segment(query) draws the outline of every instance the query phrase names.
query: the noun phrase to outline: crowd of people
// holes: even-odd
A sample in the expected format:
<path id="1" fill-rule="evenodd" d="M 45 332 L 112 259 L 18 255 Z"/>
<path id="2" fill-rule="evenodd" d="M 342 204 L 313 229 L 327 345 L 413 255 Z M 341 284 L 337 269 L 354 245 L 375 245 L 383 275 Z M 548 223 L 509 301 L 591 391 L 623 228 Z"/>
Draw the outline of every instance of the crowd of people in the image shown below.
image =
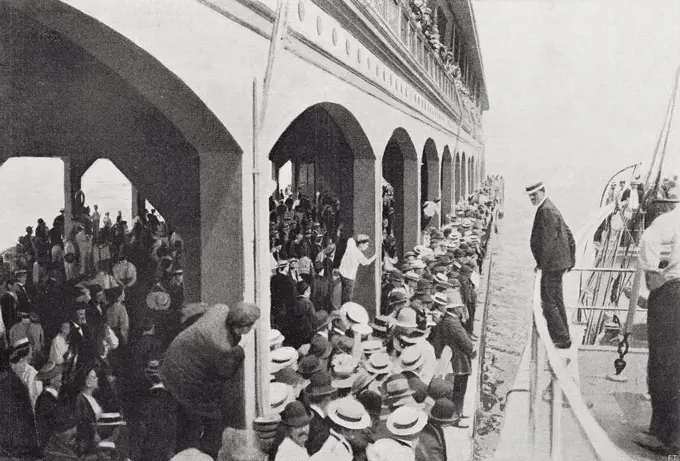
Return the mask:
<path id="1" fill-rule="evenodd" d="M 381 249 L 383 278 L 380 314 L 371 319 L 367 309 L 352 300 L 353 273 L 344 271 L 348 266 L 355 271 L 357 264 L 369 264 L 376 258 L 365 256 L 368 236 L 345 237 L 338 222 L 331 238 L 324 224 L 313 219 L 324 211 L 298 206 L 304 200 L 289 200 L 289 206 L 275 205 L 280 212 L 272 214 L 272 326 L 270 334 L 270 402 L 272 412 L 281 416 L 255 423 L 261 445 L 272 461 L 337 460 L 455 460 L 456 447 L 446 446 L 446 433 L 452 427 L 465 428 L 468 424 L 463 404 L 478 338 L 474 331 L 477 294 L 483 262 L 498 205 L 498 190 L 490 180 L 456 206 L 455 214 L 444 216 L 443 227 L 426 229 L 420 244 L 398 256 L 393 238 Z M 295 239 L 278 238 L 284 228 Z M 389 222 L 382 232 L 391 237 Z"/>
<path id="2" fill-rule="evenodd" d="M 3 259 L 0 304 L 0 382 L 2 401 L 0 408 L 0 456 L 24 456 L 28 459 L 67 459 L 95 457 L 107 452 L 114 459 L 151 459 L 137 455 L 143 444 L 135 434 L 143 419 L 145 405 L 149 404 L 154 384 L 160 383 L 157 372 L 151 374 L 150 361 L 161 359 L 163 352 L 182 328 L 183 284 L 183 246 L 181 238 L 175 234 L 155 211 L 141 210 L 130 229 L 119 211 L 115 223 L 107 211 L 102 218 L 96 204 L 92 209 L 81 205 L 67 225 L 63 209 L 54 219 L 51 228 L 40 218 L 35 231 L 29 226 L 15 248 L 6 252 Z M 134 429 L 129 437 L 128 426 Z"/>
<path id="3" fill-rule="evenodd" d="M 116 224 L 83 206 L 74 214 L 70 233 L 62 210 L 49 229 L 41 218 L 34 236 L 30 228 L 4 263 L 0 321 L 0 456 L 51 460 L 80 459 L 145 460 L 348 459 L 383 459 L 395 450 L 408 451 L 408 459 L 447 459 L 443 433 L 450 426 L 466 426 L 463 403 L 475 347 L 474 321 L 479 277 L 497 202 L 491 184 L 484 184 L 481 190 L 459 204 L 441 228 L 424 231 L 421 244 L 397 258 L 394 248 L 384 246 L 380 260 L 383 270 L 382 301 L 375 319 L 352 298 L 358 265 L 371 265 L 378 255 L 367 256 L 368 235 L 345 236 L 338 198 L 317 196 L 313 204 L 301 197 L 272 203 L 272 310 L 270 336 L 270 413 L 281 417 L 256 421 L 255 432 L 227 428 L 235 397 L 234 387 L 243 375 L 244 351 L 239 344 L 261 316 L 257 306 L 243 302 L 230 306 L 183 302 L 183 241 L 155 213 L 142 210 L 130 229 L 119 214 Z"/>

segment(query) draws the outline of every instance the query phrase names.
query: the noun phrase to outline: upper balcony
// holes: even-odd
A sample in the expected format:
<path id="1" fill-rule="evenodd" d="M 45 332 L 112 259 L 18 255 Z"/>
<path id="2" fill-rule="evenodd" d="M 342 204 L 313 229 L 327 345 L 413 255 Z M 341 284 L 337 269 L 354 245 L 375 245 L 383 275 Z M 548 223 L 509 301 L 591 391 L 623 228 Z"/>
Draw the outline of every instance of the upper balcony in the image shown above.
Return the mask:
<path id="1" fill-rule="evenodd" d="M 456 130 L 456 123 L 478 140 L 482 138 L 481 111 L 488 109 L 488 104 L 472 6 L 469 0 L 306 0 L 312 2 L 340 23 L 387 65 L 417 90 L 451 122 L 450 128 Z M 456 23 L 457 31 L 454 50 L 439 41 L 436 15 L 444 11 Z M 276 11 L 277 0 L 239 0 L 246 4 L 260 3 Z M 289 0 L 293 8 L 299 9 L 303 0 L 295 1 Z M 217 0 L 200 0 L 210 3 Z M 432 7 L 427 17 L 428 5 Z"/>
<path id="2" fill-rule="evenodd" d="M 404 48 L 442 93 L 454 109 L 465 129 L 473 135 L 481 135 L 481 114 L 488 106 L 483 78 L 477 91 L 465 83 L 455 51 L 448 48 L 440 42 L 438 29 L 432 25 L 433 19 L 431 12 L 429 18 L 423 17 L 422 10 L 429 7 L 424 0 L 421 8 L 416 8 L 406 0 L 349 0 L 364 5 L 379 19 L 379 23 L 387 30 L 383 32 L 396 35 Z M 473 48 L 478 51 L 471 6 L 464 0 L 465 6 L 469 7 L 470 16 L 461 22 L 468 25 L 474 38 Z M 475 68 L 481 69 L 481 58 L 478 53 Z M 456 12 L 466 12 L 457 5 Z M 449 0 L 438 3 L 455 4 Z M 431 1 L 433 7 L 437 2 Z"/>

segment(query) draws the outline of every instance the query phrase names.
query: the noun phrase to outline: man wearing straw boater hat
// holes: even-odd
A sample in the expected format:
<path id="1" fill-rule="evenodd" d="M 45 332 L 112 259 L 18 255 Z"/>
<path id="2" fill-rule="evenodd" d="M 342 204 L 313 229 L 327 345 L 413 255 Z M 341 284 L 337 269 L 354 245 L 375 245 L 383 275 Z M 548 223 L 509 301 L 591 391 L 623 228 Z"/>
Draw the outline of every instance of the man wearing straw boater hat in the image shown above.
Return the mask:
<path id="1" fill-rule="evenodd" d="M 356 241 L 352 238 L 348 238 L 347 247 L 340 263 L 339 270 L 342 282 L 342 304 L 352 301 L 356 276 L 359 265 L 368 266 L 376 259 L 377 253 L 370 257 L 366 257 L 365 253 L 368 249 L 370 240 L 369 236 L 362 234 L 358 234 Z"/>
<path id="2" fill-rule="evenodd" d="M 650 292 L 647 303 L 649 356 L 648 361 L 648 386 L 651 399 L 652 415 L 648 432 L 635 442 L 656 453 L 668 456 L 677 455 L 680 451 L 680 369 L 677 358 L 680 345 L 680 209 L 676 205 L 680 200 L 675 196 L 664 200 L 672 210 L 658 217 L 643 234 L 640 242 L 639 265 L 645 272 L 645 280 Z M 670 254 L 662 257 L 662 252 L 665 246 L 670 246 Z"/>
<path id="3" fill-rule="evenodd" d="M 557 348 L 566 349 L 571 347 L 569 324 L 564 303 L 562 279 L 565 272 L 571 270 L 575 264 L 575 242 L 571 231 L 564 221 L 560 212 L 547 196 L 543 182 L 538 182 L 526 188 L 532 204 L 537 207 L 530 242 L 531 249 L 536 263 L 536 268 L 542 271 L 541 282 L 541 298 L 543 311 L 551 338 Z"/>

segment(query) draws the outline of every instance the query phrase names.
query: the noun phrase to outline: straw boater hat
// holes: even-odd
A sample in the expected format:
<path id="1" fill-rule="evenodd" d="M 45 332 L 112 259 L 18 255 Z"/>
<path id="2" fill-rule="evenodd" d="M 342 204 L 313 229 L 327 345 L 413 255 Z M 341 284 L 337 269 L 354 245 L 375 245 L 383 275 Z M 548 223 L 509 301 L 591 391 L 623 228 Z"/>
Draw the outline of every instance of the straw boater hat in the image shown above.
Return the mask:
<path id="1" fill-rule="evenodd" d="M 332 387 L 339 389 L 347 389 L 351 388 L 353 384 L 357 377 L 357 374 L 353 371 L 355 371 L 355 366 L 350 363 L 341 363 L 333 367 L 333 374 L 335 378 L 331 383 Z"/>
<path id="2" fill-rule="evenodd" d="M 171 299 L 169 295 L 165 292 L 159 291 L 148 293 L 146 299 L 146 303 L 149 308 L 154 311 L 165 311 L 169 309 L 171 304 Z"/>
<path id="3" fill-rule="evenodd" d="M 408 406 L 404 406 L 395 410 L 387 417 L 387 429 L 394 435 L 398 437 L 410 436 L 414 436 L 420 433 L 427 423 L 428 417 L 424 411 Z"/>
<path id="4" fill-rule="evenodd" d="M 268 339 L 269 337 L 269 342 L 270 350 L 272 350 L 276 348 L 282 344 L 285 338 L 284 337 L 280 331 L 276 329 L 271 329 L 269 332 Z"/>
<path id="5" fill-rule="evenodd" d="M 370 341 L 365 341 L 361 344 L 363 351 L 366 356 L 370 356 L 370 355 L 375 353 L 384 351 L 384 346 L 380 340 L 368 340 Z"/>
<path id="6" fill-rule="evenodd" d="M 424 360 L 422 354 L 420 350 L 417 346 L 409 346 L 403 350 L 399 358 L 399 365 L 402 371 L 413 371 L 417 370 L 423 366 Z"/>
<path id="7" fill-rule="evenodd" d="M 360 430 L 368 428 L 371 424 L 371 419 L 368 413 L 360 402 L 351 397 L 335 400 L 329 404 L 327 410 L 328 416 L 332 422 L 344 428 L 352 430 Z"/>
<path id="8" fill-rule="evenodd" d="M 278 414 L 282 413 L 288 403 L 294 400 L 294 392 L 292 387 L 287 384 L 276 382 L 271 382 L 269 390 L 270 406 L 272 412 Z"/>
<path id="9" fill-rule="evenodd" d="M 297 363 L 298 356 L 298 352 L 294 348 L 290 347 L 281 347 L 270 352 L 270 364 L 269 369 L 270 373 L 275 373 L 284 368 L 292 366 Z"/>
<path id="10" fill-rule="evenodd" d="M 373 330 L 372 331 L 372 327 L 366 324 L 357 324 L 359 323 L 352 325 L 351 329 L 357 334 L 361 336 L 367 336 L 371 334 Z"/>
<path id="11" fill-rule="evenodd" d="M 526 187 L 526 192 L 527 194 L 531 194 L 536 192 L 541 189 L 545 187 L 542 181 L 538 182 L 534 183 Z"/>
<path id="12" fill-rule="evenodd" d="M 435 277 L 435 283 L 440 286 L 442 287 L 449 288 L 453 288 L 450 283 L 449 284 L 448 278 L 445 274 L 440 272 Z M 444 268 L 444 273 L 446 270 L 446 268 Z"/>
<path id="13" fill-rule="evenodd" d="M 127 424 L 123 420 L 121 414 L 116 412 L 110 413 L 102 413 L 96 422 L 97 426 L 123 426 Z"/>
<path id="14" fill-rule="evenodd" d="M 10 356 L 10 360 L 20 355 L 24 355 L 29 353 L 30 347 L 30 343 L 28 338 L 24 337 L 14 342 L 11 351 Z"/>
<path id="15" fill-rule="evenodd" d="M 341 306 L 341 313 L 345 313 L 344 314 L 349 323 L 369 324 L 369 316 L 365 308 L 357 303 L 351 301 L 346 303 Z"/>
<path id="16" fill-rule="evenodd" d="M 383 352 L 379 352 L 371 355 L 367 360 L 365 364 L 365 367 L 368 372 L 375 375 L 388 374 L 392 369 L 392 365 L 390 357 L 387 353 Z"/>

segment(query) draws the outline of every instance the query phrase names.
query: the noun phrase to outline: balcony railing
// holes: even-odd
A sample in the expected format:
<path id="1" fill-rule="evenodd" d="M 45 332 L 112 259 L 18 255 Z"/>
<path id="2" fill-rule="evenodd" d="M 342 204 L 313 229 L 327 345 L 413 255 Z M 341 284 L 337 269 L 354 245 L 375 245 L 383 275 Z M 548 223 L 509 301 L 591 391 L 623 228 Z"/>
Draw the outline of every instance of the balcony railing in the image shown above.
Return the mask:
<path id="1" fill-rule="evenodd" d="M 456 113 L 460 115 L 460 122 L 467 131 L 474 135 L 481 132 L 478 125 L 469 113 L 456 89 L 455 79 L 448 73 L 442 60 L 427 39 L 411 16 L 411 7 L 403 0 L 364 0 L 385 22 L 400 40 L 445 96 L 448 102 L 453 106 Z"/>

